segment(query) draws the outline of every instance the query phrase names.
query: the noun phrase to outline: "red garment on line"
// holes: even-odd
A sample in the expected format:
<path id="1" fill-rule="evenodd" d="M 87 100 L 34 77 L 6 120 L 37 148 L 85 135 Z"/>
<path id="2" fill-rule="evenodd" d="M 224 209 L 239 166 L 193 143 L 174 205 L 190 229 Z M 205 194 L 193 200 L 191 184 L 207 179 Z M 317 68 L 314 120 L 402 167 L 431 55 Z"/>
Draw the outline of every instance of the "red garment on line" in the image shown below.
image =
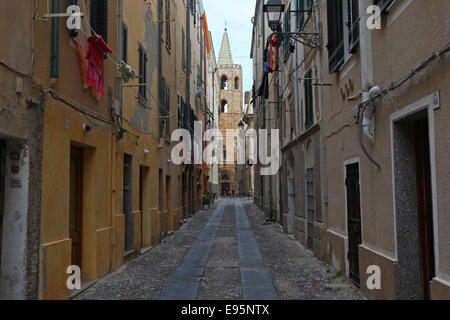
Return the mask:
<path id="1" fill-rule="evenodd" d="M 276 46 L 277 40 L 276 35 L 272 40 L 270 44 L 270 70 L 273 70 L 273 60 L 274 62 L 273 55 L 273 47 Z"/>
<path id="2" fill-rule="evenodd" d="M 104 98 L 104 54 L 112 52 L 112 50 L 105 42 L 101 36 L 97 36 L 93 35 L 88 38 L 88 48 L 86 56 L 89 62 L 88 70 L 87 74 L 86 85 L 94 89 L 99 97 Z"/>

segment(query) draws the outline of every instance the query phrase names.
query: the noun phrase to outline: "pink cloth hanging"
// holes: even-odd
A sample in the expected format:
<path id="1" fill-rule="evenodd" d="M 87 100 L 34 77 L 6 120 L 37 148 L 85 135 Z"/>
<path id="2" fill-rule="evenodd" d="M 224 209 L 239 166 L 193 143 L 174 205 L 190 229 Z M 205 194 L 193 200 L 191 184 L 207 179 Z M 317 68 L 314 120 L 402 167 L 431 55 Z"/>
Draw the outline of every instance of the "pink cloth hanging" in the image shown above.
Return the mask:
<path id="1" fill-rule="evenodd" d="M 105 42 L 101 36 L 92 35 L 88 39 L 88 47 L 86 57 L 88 59 L 89 63 L 86 82 L 86 86 L 93 88 L 99 97 L 104 98 L 104 54 L 112 52 L 112 50 Z"/>

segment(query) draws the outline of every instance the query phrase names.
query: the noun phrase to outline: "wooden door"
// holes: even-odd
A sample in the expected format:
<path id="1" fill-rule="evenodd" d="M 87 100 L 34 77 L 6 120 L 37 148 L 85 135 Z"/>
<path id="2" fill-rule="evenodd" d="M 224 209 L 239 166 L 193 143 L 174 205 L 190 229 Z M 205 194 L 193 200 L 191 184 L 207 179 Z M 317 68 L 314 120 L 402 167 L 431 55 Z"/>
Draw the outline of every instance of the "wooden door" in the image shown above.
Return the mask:
<path id="1" fill-rule="evenodd" d="M 419 246 L 421 262 L 424 299 L 430 299 L 430 282 L 435 275 L 434 250 L 433 220 L 432 201 L 431 178 L 428 127 L 427 118 L 422 120 L 417 121 L 415 126 L 416 164 L 417 198 L 417 203 L 419 227 Z"/>
<path id="2" fill-rule="evenodd" d="M 123 183 L 123 212 L 125 216 L 124 235 L 124 247 L 125 255 L 129 254 L 134 251 L 134 224 L 133 201 L 133 160 L 132 155 L 124 154 Z"/>
<path id="3" fill-rule="evenodd" d="M 359 164 L 357 163 L 346 166 L 346 178 L 345 182 L 346 186 L 347 204 L 347 215 L 348 237 L 348 248 L 349 272 L 350 278 L 358 287 L 360 283 L 359 260 L 359 246 L 362 242 L 361 225 L 360 194 L 359 171 Z"/>
<path id="4" fill-rule="evenodd" d="M 71 238 L 72 244 L 72 265 L 76 265 L 82 268 L 82 198 L 83 176 L 83 149 L 73 146 L 72 145 L 70 156 L 70 195 L 69 199 L 70 203 L 69 208 L 70 213 L 69 222 L 69 238 Z"/>
<path id="5" fill-rule="evenodd" d="M 1 260 L 2 252 L 1 254 L 2 246 L 2 228 L 4 212 L 5 190 L 5 185 L 6 163 L 6 145 L 4 141 L 0 140 L 0 267 L 1 265 Z"/>

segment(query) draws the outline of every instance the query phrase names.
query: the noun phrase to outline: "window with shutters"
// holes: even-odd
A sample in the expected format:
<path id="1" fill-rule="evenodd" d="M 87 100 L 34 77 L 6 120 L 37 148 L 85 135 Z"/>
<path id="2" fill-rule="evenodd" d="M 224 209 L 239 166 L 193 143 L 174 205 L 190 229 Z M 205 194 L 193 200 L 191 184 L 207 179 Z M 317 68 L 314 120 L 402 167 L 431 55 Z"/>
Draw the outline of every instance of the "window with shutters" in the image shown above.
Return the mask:
<path id="1" fill-rule="evenodd" d="M 291 22 L 290 15 L 291 7 L 290 4 L 287 10 L 284 15 L 284 27 L 283 29 L 285 33 L 287 33 L 291 32 Z M 285 34 L 283 42 L 284 56 L 285 61 L 286 61 L 290 53 L 290 38 L 287 34 L 286 36 Z"/>
<path id="2" fill-rule="evenodd" d="M 310 69 L 306 72 L 305 77 L 304 83 L 305 99 L 305 128 L 306 130 L 310 128 L 314 123 L 314 110 L 313 99 L 312 78 L 312 69 Z"/>
<path id="3" fill-rule="evenodd" d="M 343 16 L 343 11 L 342 0 L 327 0 L 327 12 L 328 34 L 328 43 L 327 45 L 329 57 L 329 73 L 332 74 L 338 72 L 343 63 L 345 54 L 344 47 L 344 39 Z"/>
<path id="4" fill-rule="evenodd" d="M 385 13 L 386 13 L 388 8 L 389 8 L 391 4 L 392 4 L 397 0 L 374 0 L 373 3 L 375 5 L 379 6 L 384 14 Z"/>
<path id="5" fill-rule="evenodd" d="M 297 11 L 307 10 L 311 10 L 312 8 L 313 0 L 297 0 Z M 299 30 L 301 30 L 303 28 L 306 21 L 307 13 L 305 12 L 298 12 L 296 13 L 297 19 L 297 25 Z"/>
<path id="6" fill-rule="evenodd" d="M 359 40 L 359 24 L 360 20 L 358 0 L 347 0 L 347 22 L 348 34 L 349 52 L 353 53 L 356 51 Z"/>
<path id="7" fill-rule="evenodd" d="M 146 86 L 147 80 L 147 55 L 145 50 L 141 44 L 139 44 L 139 85 L 140 83 L 139 90 L 139 101 L 145 104 L 147 103 L 147 84 Z"/>
<path id="8" fill-rule="evenodd" d="M 108 0 L 91 0 L 90 17 L 90 22 L 91 26 L 95 33 L 102 36 L 105 42 L 107 42 L 108 30 Z"/>
<path id="9" fill-rule="evenodd" d="M 182 64 L 183 68 L 186 68 L 186 52 L 185 41 L 186 43 L 185 36 L 185 32 L 183 28 L 182 30 Z"/>
<path id="10" fill-rule="evenodd" d="M 170 49 L 171 45 L 171 25 L 170 27 L 171 21 L 171 10 L 170 6 L 171 6 L 170 2 L 171 2 L 170 0 L 166 0 L 166 16 L 165 20 L 166 26 L 166 43 L 169 47 Z"/>
<path id="11" fill-rule="evenodd" d="M 126 64 L 128 61 L 128 27 L 124 24 L 122 24 L 122 59 Z"/>
<path id="12" fill-rule="evenodd" d="M 169 141 L 170 140 L 171 132 L 170 133 L 171 128 L 170 123 L 170 114 L 171 94 L 170 87 L 167 83 L 166 92 L 166 93 L 165 114 L 164 112 L 165 119 L 166 137 Z"/>
<path id="13" fill-rule="evenodd" d="M 327 12 L 328 34 L 328 42 L 327 46 L 329 57 L 329 73 L 332 74 L 338 72 L 346 61 L 351 57 L 351 53 L 355 52 L 359 43 L 360 32 L 359 23 L 360 22 L 358 0 L 327 0 Z"/>

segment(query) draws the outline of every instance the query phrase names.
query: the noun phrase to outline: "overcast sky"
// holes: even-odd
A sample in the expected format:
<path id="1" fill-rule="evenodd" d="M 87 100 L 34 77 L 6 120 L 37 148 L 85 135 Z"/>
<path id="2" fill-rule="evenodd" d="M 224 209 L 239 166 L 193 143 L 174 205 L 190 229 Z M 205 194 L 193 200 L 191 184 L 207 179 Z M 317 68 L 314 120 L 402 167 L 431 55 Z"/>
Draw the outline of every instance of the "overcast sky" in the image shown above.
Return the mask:
<path id="1" fill-rule="evenodd" d="M 251 91 L 252 83 L 252 63 L 250 59 L 250 55 L 252 31 L 251 19 L 254 14 L 255 4 L 256 0 L 203 0 L 209 28 L 212 34 L 216 57 L 218 59 L 225 26 L 225 21 L 228 30 L 233 60 L 233 63 L 242 65 L 243 71 L 244 91 Z"/>

